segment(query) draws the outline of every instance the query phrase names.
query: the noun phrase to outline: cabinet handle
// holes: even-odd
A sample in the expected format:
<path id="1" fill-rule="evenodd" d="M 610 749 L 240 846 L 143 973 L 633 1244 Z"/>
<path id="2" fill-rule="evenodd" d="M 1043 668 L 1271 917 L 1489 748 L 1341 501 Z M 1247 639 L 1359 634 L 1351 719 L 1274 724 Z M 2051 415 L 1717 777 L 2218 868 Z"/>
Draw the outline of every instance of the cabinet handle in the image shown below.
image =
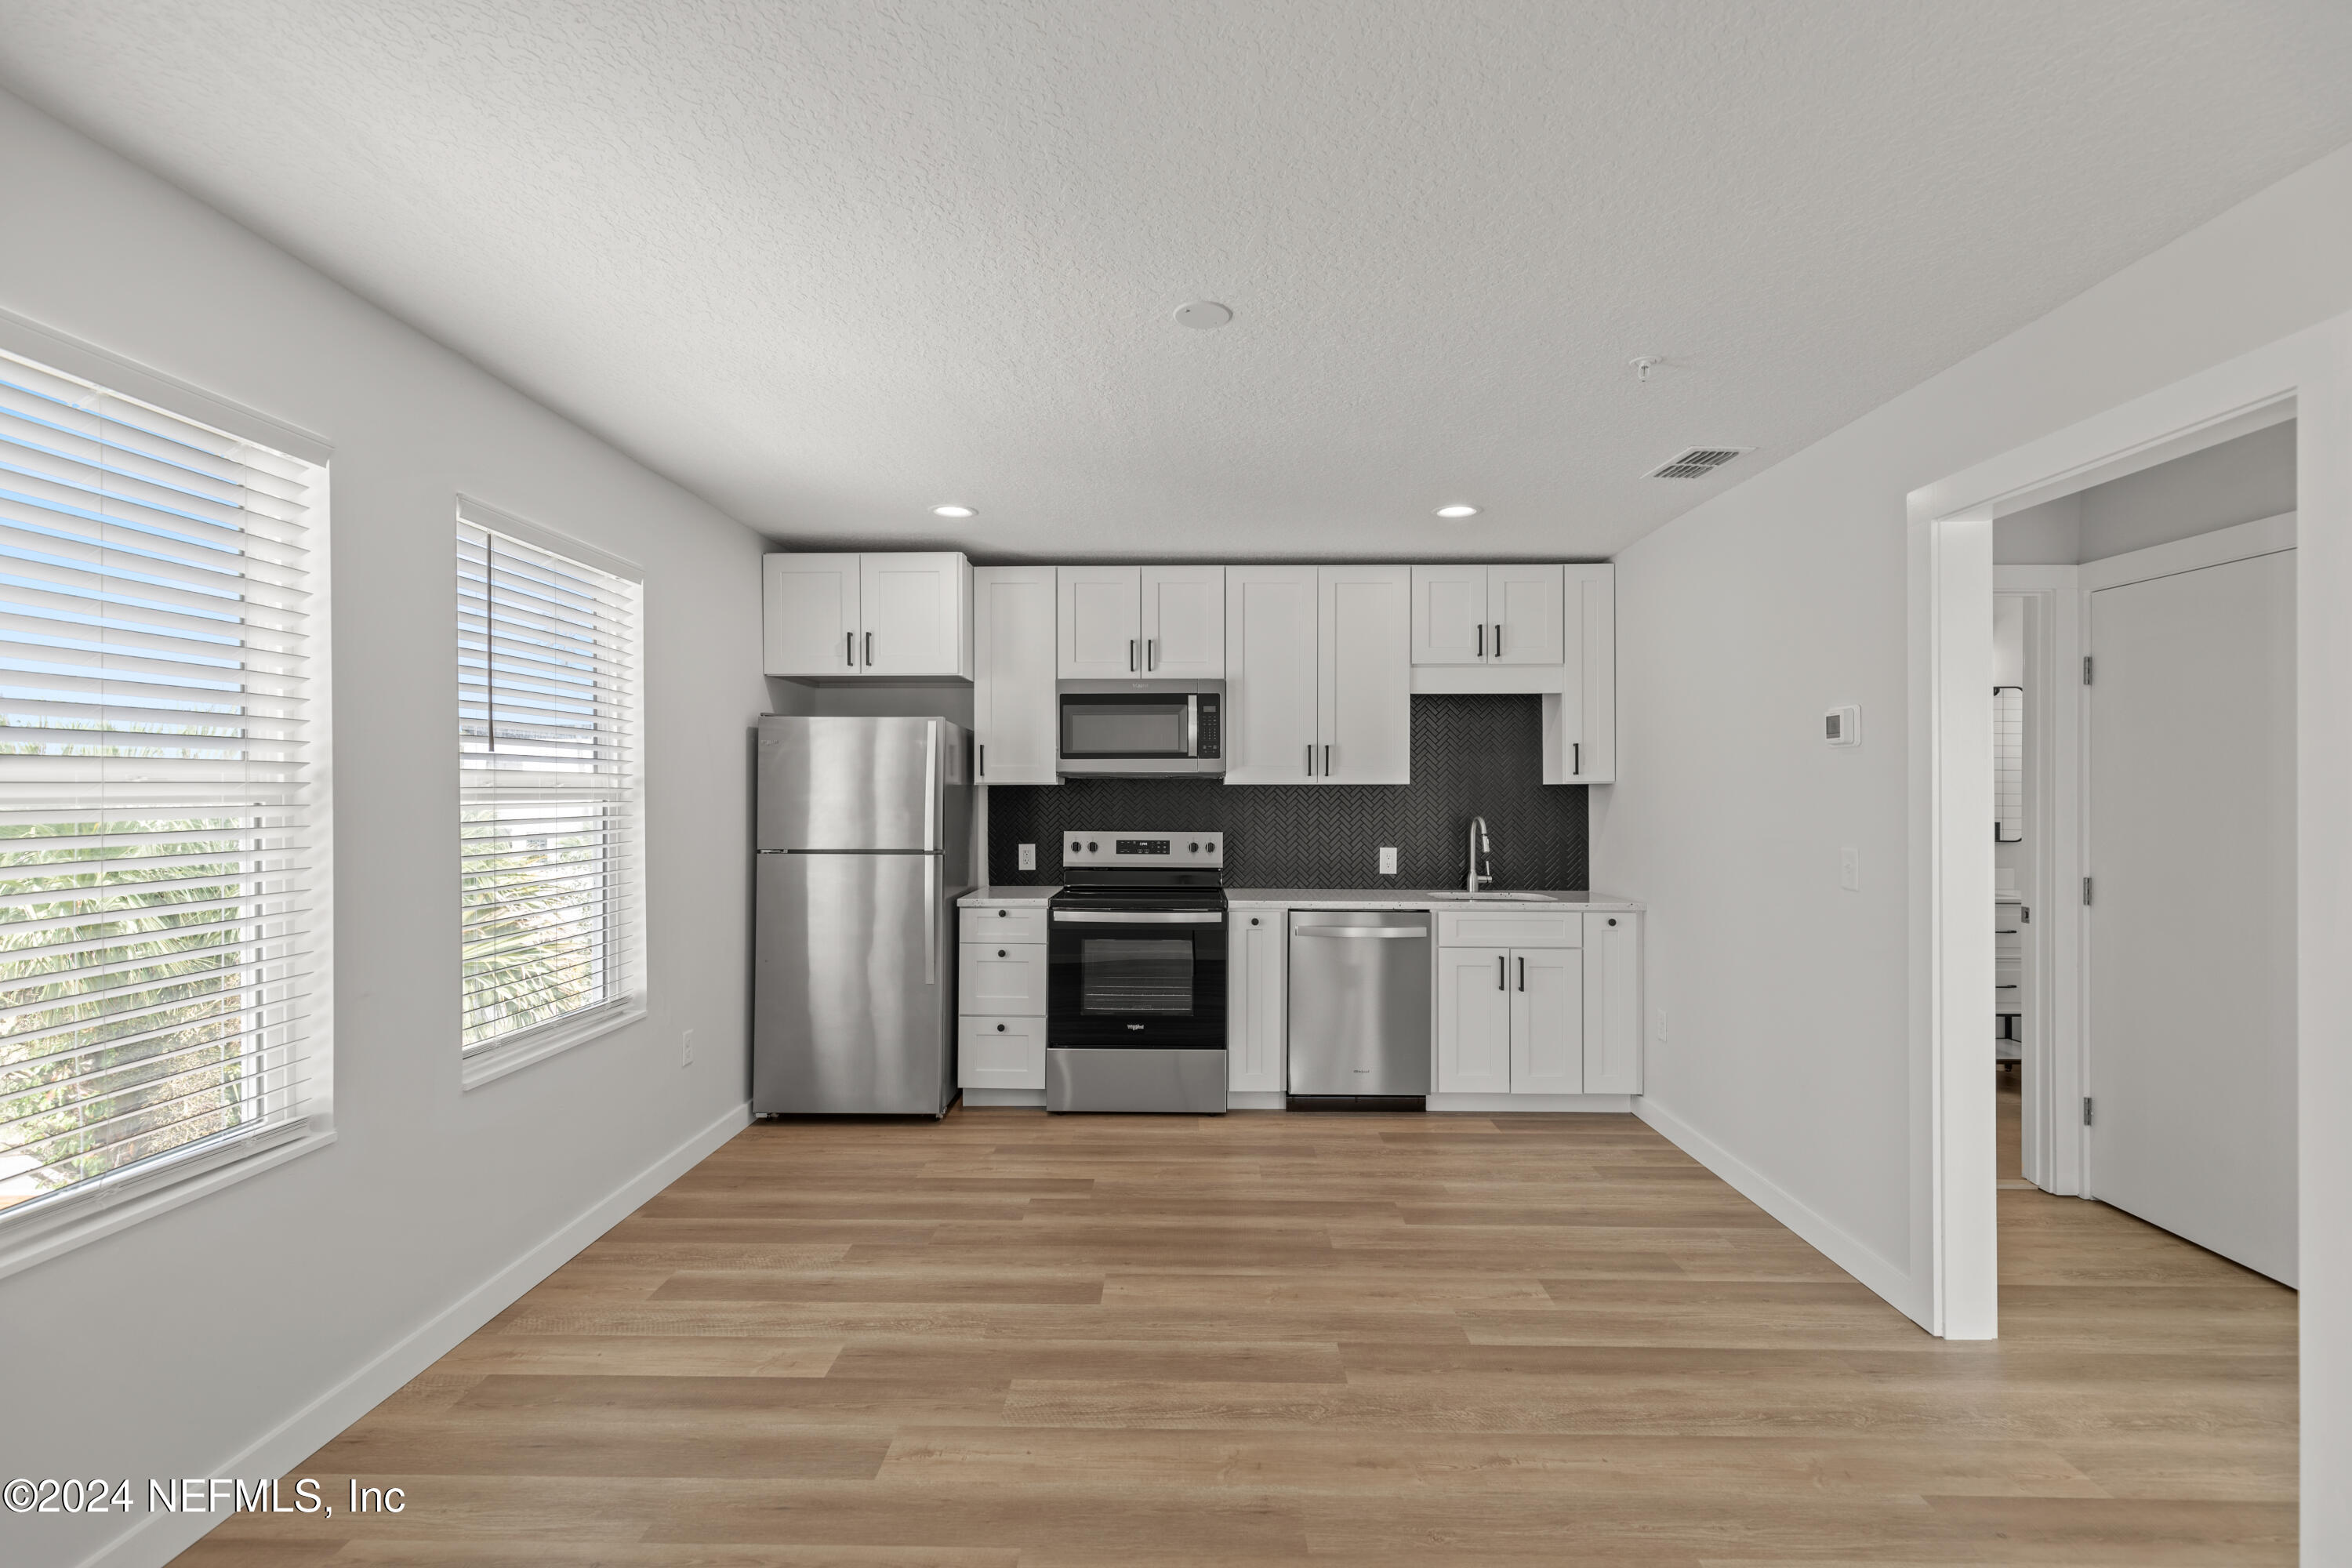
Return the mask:
<path id="1" fill-rule="evenodd" d="M 1009 955 L 1007 950 L 998 950 L 998 955 L 1000 959 L 1005 958 Z"/>
<path id="2" fill-rule="evenodd" d="M 1526 992 L 1525 973 L 1525 961 L 1523 956 L 1517 960 L 1517 990 L 1522 993 Z"/>
<path id="3" fill-rule="evenodd" d="M 865 663 L 869 668 L 874 663 L 874 634 L 870 632 L 865 633 Z"/>
<path id="4" fill-rule="evenodd" d="M 1326 744 L 1323 748 L 1323 774 L 1327 779 L 1331 775 L 1332 770 L 1331 745 Z"/>
<path id="5" fill-rule="evenodd" d="M 1504 651 L 1504 627 L 1502 623 L 1496 623 L 1494 626 L 1495 635 L 1494 641 L 1494 654 L 1496 658 L 1501 658 Z"/>
<path id="6" fill-rule="evenodd" d="M 1611 927 L 1615 927 L 1619 923 L 1617 918 L 1612 917 L 1607 920 L 1607 925 Z"/>
<path id="7" fill-rule="evenodd" d="M 1130 672 L 1135 672 L 1137 668 L 1137 644 L 1136 639 L 1129 639 L 1129 662 Z"/>
<path id="8" fill-rule="evenodd" d="M 1479 623 L 1476 628 L 1476 657 L 1483 659 L 1486 656 L 1486 623 Z"/>
<path id="9" fill-rule="evenodd" d="M 1571 775 L 1580 775 L 1581 771 L 1580 761 L 1580 742 L 1571 742 L 1572 756 Z"/>
<path id="10" fill-rule="evenodd" d="M 1007 918 L 1009 914 L 1008 910 L 1001 909 L 996 911 L 997 918 Z"/>
<path id="11" fill-rule="evenodd" d="M 855 630 L 845 634 L 845 663 L 850 668 L 856 668 L 856 637 Z"/>
<path id="12" fill-rule="evenodd" d="M 1252 917 L 1250 922 L 1253 927 L 1258 926 L 1261 920 L 1257 917 Z"/>
<path id="13" fill-rule="evenodd" d="M 995 1026 L 996 1032 L 1006 1032 L 1006 1026 L 1001 1023 Z"/>
<path id="14" fill-rule="evenodd" d="M 1146 639 L 1146 669 L 1150 670 L 1157 668 L 1156 639 Z"/>
<path id="15" fill-rule="evenodd" d="M 1497 978 L 1497 989 L 1507 990 L 1507 956 L 1498 953 L 1497 960 L 1498 970 Z"/>
<path id="16" fill-rule="evenodd" d="M 1314 757 L 1315 748 L 1312 743 L 1308 743 L 1306 748 L 1306 760 L 1305 768 L 1306 775 L 1311 778 L 1314 774 Z"/>
<path id="17" fill-rule="evenodd" d="M 978 773 L 984 778 L 985 773 L 985 743 L 977 744 Z"/>

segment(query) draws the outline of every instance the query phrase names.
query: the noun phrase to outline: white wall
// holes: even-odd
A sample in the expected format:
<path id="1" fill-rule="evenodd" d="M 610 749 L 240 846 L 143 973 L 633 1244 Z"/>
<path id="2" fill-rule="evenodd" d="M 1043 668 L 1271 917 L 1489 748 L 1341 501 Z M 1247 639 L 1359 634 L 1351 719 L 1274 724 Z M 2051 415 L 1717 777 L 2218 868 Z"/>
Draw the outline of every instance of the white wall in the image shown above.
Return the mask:
<path id="1" fill-rule="evenodd" d="M 289 1466 L 583 1241 L 532 1251 L 657 1162 L 739 1125 L 747 1100 L 747 727 L 763 707 L 755 535 L 187 197 L 12 99 L 0 94 L 0 307 L 328 437 L 332 458 L 337 1143 L 1 1282 L 0 1476 L 256 1476 Z M 460 490 L 646 567 L 651 1016 L 641 1023 L 465 1094 L 457 1076 L 453 500 Z M 79 1562 L 144 1515 L 86 1520 L 7 1516 L 0 1552 L 13 1565 Z M 168 1514 L 112 1561 L 160 1562 L 186 1542 Z M 682 1070 L 677 1036 L 698 1029 L 698 1063 Z"/>
<path id="2" fill-rule="evenodd" d="M 1994 560 L 2000 564 L 2074 564 L 2105 559 L 2293 510 L 2295 507 L 2296 423 L 2288 420 L 1999 519 L 1994 525 Z"/>
<path id="3" fill-rule="evenodd" d="M 1644 1114 L 1916 1318 L 1929 1318 L 1927 1061 L 1915 1037 L 1909 939 L 1906 499 L 1911 489 L 2352 309 L 2352 150 L 2345 150 L 2265 191 L 1991 347 L 1645 538 L 1620 557 L 1621 782 L 1592 795 L 1594 884 L 1650 901 L 1651 998 L 1670 1026 L 1652 1046 Z M 2306 1156 L 2305 1177 L 2305 1547 L 2307 1562 L 2352 1561 L 2352 1351 L 2345 1287 L 2352 1284 L 2352 1159 L 2321 1149 Z M 2312 1074 L 2315 1038 L 2338 1059 L 2346 1020 L 2305 1011 L 2305 1113 L 2338 1126 L 2352 1113 L 2347 1068 Z M 2306 567 L 2304 614 L 2352 621 L 2352 582 Z M 1864 745 L 1840 752 L 1818 741 L 1820 710 L 1850 700 L 1864 705 Z M 2304 952 L 2352 932 L 2314 926 L 2311 910 L 2350 926 L 2332 863 L 2326 898 L 2306 896 Z M 2347 433 L 2305 423 L 2303 464 L 2341 463 Z M 1861 850 L 1861 890 L 1839 889 L 1839 848 Z M 2344 748 L 2312 732 L 2306 697 L 2305 744 L 2334 759 Z M 2341 527 L 2305 513 L 2304 529 Z"/>

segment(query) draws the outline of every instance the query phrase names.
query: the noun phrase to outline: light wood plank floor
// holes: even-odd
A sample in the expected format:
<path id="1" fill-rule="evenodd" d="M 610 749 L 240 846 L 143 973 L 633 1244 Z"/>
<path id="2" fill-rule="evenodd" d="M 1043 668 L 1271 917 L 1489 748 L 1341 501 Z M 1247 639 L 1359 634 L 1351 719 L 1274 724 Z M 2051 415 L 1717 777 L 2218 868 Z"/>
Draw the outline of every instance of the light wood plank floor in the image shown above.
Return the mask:
<path id="1" fill-rule="evenodd" d="M 406 1489 L 398 1517 L 234 1518 L 181 1560 L 191 1564 L 609 1565 L 628 1568 L 1047 1568 L 1065 1565 L 1743 1564 L 2289 1564 L 2294 1556 L 2295 1308 L 2293 1293 L 2106 1207 L 2032 1193 L 2001 1193 L 2004 1338 L 1977 1345 L 1934 1341 L 1632 1117 L 1233 1115 L 1223 1119 L 1090 1119 L 961 1110 L 940 1124 L 760 1124 L 736 1139 L 292 1473 Z"/>

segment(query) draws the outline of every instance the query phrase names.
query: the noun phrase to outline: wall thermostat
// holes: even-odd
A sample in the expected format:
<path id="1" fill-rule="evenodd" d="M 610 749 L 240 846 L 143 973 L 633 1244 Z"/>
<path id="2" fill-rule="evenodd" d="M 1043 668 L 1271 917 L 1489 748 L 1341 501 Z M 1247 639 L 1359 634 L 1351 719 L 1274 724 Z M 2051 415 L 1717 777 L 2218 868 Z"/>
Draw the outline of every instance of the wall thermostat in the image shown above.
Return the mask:
<path id="1" fill-rule="evenodd" d="M 1860 711 L 1858 706 L 1848 705 L 1829 709 L 1823 716 L 1823 738 L 1828 744 L 1835 746 L 1854 746 L 1860 743 Z"/>

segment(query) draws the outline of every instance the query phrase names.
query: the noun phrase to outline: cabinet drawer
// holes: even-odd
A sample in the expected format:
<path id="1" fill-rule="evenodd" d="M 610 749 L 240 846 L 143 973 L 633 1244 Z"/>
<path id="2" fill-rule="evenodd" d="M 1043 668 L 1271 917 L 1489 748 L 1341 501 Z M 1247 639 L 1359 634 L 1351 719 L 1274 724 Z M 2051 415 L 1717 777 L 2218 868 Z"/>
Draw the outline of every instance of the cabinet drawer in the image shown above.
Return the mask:
<path id="1" fill-rule="evenodd" d="M 1041 1017 L 1045 1010 L 1047 965 L 1046 948 L 1041 943 L 992 943 L 966 942 L 960 946 L 959 1013 L 965 1015 L 1013 1015 Z"/>
<path id="2" fill-rule="evenodd" d="M 966 943 L 991 942 L 1002 945 L 1008 942 L 1042 943 L 1046 940 L 1046 909 L 1042 903 L 1037 905 L 963 907 L 960 910 L 960 940 Z"/>
<path id="3" fill-rule="evenodd" d="M 1582 943 L 1582 911 L 1513 910 L 1441 911 L 1439 915 L 1439 945 L 1493 948 L 1578 947 Z"/>
<path id="4" fill-rule="evenodd" d="M 1044 1089 L 1045 1084 L 1045 1026 L 1043 1018 L 967 1016 L 959 1019 L 959 1086 L 967 1089 Z"/>

